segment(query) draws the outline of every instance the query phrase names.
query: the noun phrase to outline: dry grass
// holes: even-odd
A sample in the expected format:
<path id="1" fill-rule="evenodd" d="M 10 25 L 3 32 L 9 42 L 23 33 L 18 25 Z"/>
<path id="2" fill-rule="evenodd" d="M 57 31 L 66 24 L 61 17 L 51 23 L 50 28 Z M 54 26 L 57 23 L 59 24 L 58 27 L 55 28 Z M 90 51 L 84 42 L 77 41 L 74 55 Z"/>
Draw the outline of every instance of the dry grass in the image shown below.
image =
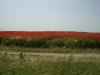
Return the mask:
<path id="1" fill-rule="evenodd" d="M 74 55 L 70 55 L 67 57 L 58 57 L 58 56 L 56 57 L 48 55 L 45 56 L 41 55 L 36 55 L 38 54 L 32 55 L 33 54 L 29 55 L 25 55 L 24 53 L 15 54 L 11 54 L 7 52 L 0 54 L 0 75 L 100 75 L 100 58 L 99 56 L 97 60 L 95 57 L 92 57 L 92 58 L 88 56 L 89 57 L 80 57 L 76 59 L 75 59 Z"/>
<path id="2" fill-rule="evenodd" d="M 12 47 L 4 46 L 0 46 L 0 75 L 100 75 L 100 50 L 98 49 L 91 49 L 89 48 L 85 50 L 86 49 L 74 49 L 58 48 L 51 48 L 47 49 L 39 48 L 31 48 L 15 47 L 17 46 Z"/>

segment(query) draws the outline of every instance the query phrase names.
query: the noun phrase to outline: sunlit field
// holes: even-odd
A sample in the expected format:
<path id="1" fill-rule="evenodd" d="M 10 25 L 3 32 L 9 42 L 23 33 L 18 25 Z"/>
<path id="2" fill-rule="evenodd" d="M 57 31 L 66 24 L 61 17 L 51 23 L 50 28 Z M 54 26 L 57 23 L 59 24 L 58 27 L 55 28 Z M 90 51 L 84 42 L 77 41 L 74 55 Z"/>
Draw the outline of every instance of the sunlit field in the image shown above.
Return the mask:
<path id="1" fill-rule="evenodd" d="M 74 56 L 73 55 L 66 57 L 59 58 L 61 57 L 40 56 L 36 55 L 26 56 L 22 53 L 18 54 L 19 55 L 13 54 L 8 54 L 6 51 L 4 54 L 0 54 L 0 75 L 100 75 L 100 57 L 96 58 L 97 57 L 84 57 L 83 59 L 83 57 L 76 60 L 74 60 Z M 81 60 L 86 59 L 83 61 Z"/>
<path id="2" fill-rule="evenodd" d="M 75 32 L 57 31 L 0 31 L 0 75 L 100 75 L 100 54 L 99 56 L 100 50 L 100 32 L 92 33 L 94 32 Z"/>
<path id="3" fill-rule="evenodd" d="M 12 45 L 16 46 L 31 47 L 38 47 L 38 48 L 42 47 L 46 48 L 51 47 L 59 47 L 74 48 L 100 48 L 100 33 L 98 32 L 99 33 L 87 32 L 73 32 L 57 31 L 0 31 L 0 44 L 7 46 L 12 46 Z"/>

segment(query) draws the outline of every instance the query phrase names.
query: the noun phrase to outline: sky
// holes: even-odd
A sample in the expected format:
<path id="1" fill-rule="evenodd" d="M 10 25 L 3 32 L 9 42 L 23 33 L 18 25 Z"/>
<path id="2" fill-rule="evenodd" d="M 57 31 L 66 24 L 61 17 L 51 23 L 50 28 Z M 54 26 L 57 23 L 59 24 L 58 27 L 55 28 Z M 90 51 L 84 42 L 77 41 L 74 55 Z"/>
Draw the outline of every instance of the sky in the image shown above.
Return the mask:
<path id="1" fill-rule="evenodd" d="M 67 31 L 74 31 L 91 32 L 100 32 L 100 0 L 0 0 L 0 31 L 3 30 L 16 30 L 33 31 Z"/>

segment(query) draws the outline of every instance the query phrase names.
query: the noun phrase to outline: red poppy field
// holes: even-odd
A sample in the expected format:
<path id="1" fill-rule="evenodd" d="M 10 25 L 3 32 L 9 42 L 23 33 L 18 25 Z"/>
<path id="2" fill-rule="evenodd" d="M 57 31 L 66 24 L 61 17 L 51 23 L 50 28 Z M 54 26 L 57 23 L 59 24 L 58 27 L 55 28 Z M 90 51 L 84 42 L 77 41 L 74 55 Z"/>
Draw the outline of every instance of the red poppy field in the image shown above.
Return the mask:
<path id="1" fill-rule="evenodd" d="M 59 31 L 0 31 L 0 44 L 8 46 L 12 46 L 13 45 L 17 46 L 32 47 L 47 47 L 45 48 L 50 47 L 67 47 L 65 48 L 69 47 L 74 48 L 80 47 L 79 48 L 81 47 L 82 48 L 92 47 L 90 48 L 100 48 L 100 32 L 94 32 L 96 33 L 92 32 L 75 32 Z"/>

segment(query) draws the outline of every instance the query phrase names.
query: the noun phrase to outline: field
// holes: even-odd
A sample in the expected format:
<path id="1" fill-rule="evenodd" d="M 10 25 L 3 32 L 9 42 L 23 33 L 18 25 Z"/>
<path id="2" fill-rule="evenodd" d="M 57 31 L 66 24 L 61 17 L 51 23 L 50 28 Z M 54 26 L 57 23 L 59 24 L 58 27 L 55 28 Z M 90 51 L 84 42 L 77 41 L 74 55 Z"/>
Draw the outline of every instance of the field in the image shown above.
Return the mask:
<path id="1" fill-rule="evenodd" d="M 39 31 L 41 32 L 37 31 L 30 32 L 28 31 L 0 31 L 0 44 L 7 46 L 16 46 L 31 47 L 36 47 L 41 48 L 39 47 L 45 48 L 52 47 L 50 48 L 55 47 L 59 47 L 74 48 L 100 48 L 100 34 L 99 32 L 97 33 L 90 32 L 92 33 L 86 32 L 73 32 L 57 31 Z"/>
<path id="2" fill-rule="evenodd" d="M 21 53 L 15 52 L 17 53 L 10 52 L 12 53 L 8 52 L 3 52 L 5 53 L 0 53 L 0 75 L 100 75 L 100 55 L 98 54 L 91 54 L 93 55 L 89 54 L 85 55 L 79 54 L 79 57 L 77 53 L 76 55 L 74 54 L 69 55 L 71 54 L 69 54 L 64 56 L 63 54 L 55 54 L 53 55 L 49 53 L 45 54 L 32 53 L 28 54 L 29 53 L 25 53 L 19 52 Z"/>
<path id="3" fill-rule="evenodd" d="M 75 32 L 57 31 L 0 31 L 0 75 L 100 75 L 100 33 L 98 32 L 95 33 L 91 32 Z"/>

